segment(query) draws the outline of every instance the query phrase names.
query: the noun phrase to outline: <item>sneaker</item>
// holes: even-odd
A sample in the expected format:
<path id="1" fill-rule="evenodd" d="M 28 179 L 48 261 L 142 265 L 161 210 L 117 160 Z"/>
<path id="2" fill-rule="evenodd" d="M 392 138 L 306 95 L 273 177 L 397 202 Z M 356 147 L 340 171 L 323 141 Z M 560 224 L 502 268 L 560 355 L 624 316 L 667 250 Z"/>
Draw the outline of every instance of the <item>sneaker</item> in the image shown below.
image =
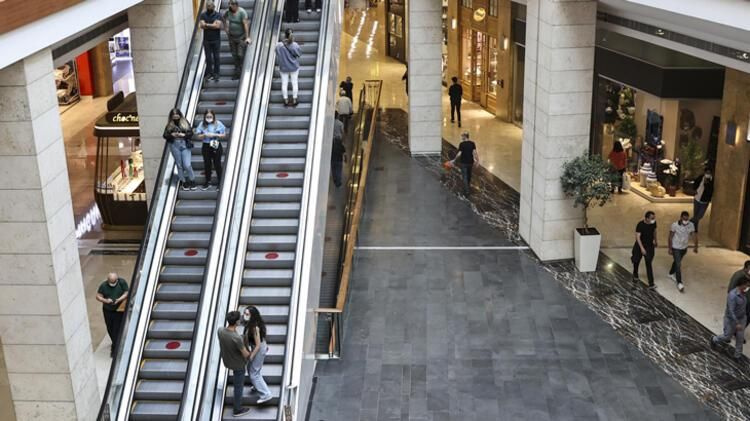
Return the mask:
<path id="1" fill-rule="evenodd" d="M 677 282 L 676 275 L 673 273 L 668 274 L 669 278 L 676 282 Z"/>
<path id="2" fill-rule="evenodd" d="M 205 191 L 209 189 L 210 187 L 211 186 L 207 183 L 205 183 L 201 186 L 201 190 Z"/>
<path id="3" fill-rule="evenodd" d="M 632 280 L 634 283 L 638 283 L 641 282 L 639 278 L 640 277 L 634 276 L 632 279 Z"/>
<path id="4" fill-rule="evenodd" d="M 193 191 L 197 190 L 197 184 L 196 186 L 195 182 L 190 182 L 190 184 L 189 188 L 192 192 Z"/>
<path id="5" fill-rule="evenodd" d="M 684 292 L 684 286 L 682 282 L 678 282 L 677 285 L 677 289 L 678 287 L 679 292 Z"/>
<path id="6" fill-rule="evenodd" d="M 284 98 L 283 102 L 284 106 L 285 107 L 291 106 L 290 105 L 290 103 L 288 99 Z"/>
<path id="7" fill-rule="evenodd" d="M 272 395 L 264 398 L 260 398 L 257 400 L 257 404 L 262 404 L 267 402 L 273 399 L 273 397 Z"/>
<path id="8" fill-rule="evenodd" d="M 189 183 L 185 182 L 181 182 L 181 189 L 184 191 L 189 191 L 190 189 Z"/>
<path id="9" fill-rule="evenodd" d="M 652 290 L 656 290 L 657 288 L 658 287 L 654 284 L 652 284 L 648 286 L 648 289 Z"/>
<path id="10" fill-rule="evenodd" d="M 233 417 L 240 417 L 248 414 L 251 410 L 250 408 L 242 408 L 240 411 L 236 412 L 233 411 Z"/>
<path id="11" fill-rule="evenodd" d="M 298 99 L 297 98 L 293 98 L 291 106 L 296 107 L 299 103 Z"/>

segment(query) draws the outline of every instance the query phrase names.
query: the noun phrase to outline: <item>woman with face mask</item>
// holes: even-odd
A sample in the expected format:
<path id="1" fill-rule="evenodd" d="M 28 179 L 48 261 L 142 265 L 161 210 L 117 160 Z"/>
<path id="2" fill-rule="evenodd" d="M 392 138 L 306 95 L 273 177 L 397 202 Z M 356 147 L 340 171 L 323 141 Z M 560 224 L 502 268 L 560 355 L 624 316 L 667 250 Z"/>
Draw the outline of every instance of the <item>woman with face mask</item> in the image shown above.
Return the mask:
<path id="1" fill-rule="evenodd" d="M 215 169 L 217 178 L 217 192 L 220 188 L 222 169 L 221 160 L 223 152 L 223 148 L 220 141 L 226 138 L 226 128 L 223 123 L 217 120 L 213 110 L 209 109 L 204 112 L 203 120 L 195 130 L 198 139 L 202 140 L 202 155 L 204 164 L 205 180 L 201 190 L 209 190 L 212 171 Z"/>
<path id="2" fill-rule="evenodd" d="M 273 397 L 261 373 L 265 357 L 268 351 L 266 340 L 266 326 L 263 319 L 258 310 L 255 306 L 247 306 L 243 313 L 243 323 L 245 323 L 244 339 L 247 347 L 251 350 L 251 354 L 248 363 L 247 369 L 252 385 L 260 396 L 257 401 L 257 405 L 270 401 Z"/>
<path id="3" fill-rule="evenodd" d="M 167 141 L 171 153 L 174 158 L 177 168 L 178 176 L 184 190 L 196 190 L 195 179 L 194 173 L 191 164 L 192 148 L 193 146 L 191 141 L 193 134 L 192 126 L 183 115 L 179 109 L 175 108 L 169 112 L 169 119 L 163 134 L 164 139 Z"/>

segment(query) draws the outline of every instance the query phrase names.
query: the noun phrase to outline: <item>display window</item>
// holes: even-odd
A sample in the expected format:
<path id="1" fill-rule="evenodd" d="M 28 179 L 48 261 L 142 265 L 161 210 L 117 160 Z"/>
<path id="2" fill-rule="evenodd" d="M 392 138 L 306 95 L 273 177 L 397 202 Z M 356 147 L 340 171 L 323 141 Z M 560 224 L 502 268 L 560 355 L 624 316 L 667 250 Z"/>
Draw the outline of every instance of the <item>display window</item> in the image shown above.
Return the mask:
<path id="1" fill-rule="evenodd" d="M 55 69 L 54 73 L 58 105 L 63 106 L 72 105 L 80 100 L 80 89 L 77 71 L 76 60 L 72 60 Z"/>
<path id="2" fill-rule="evenodd" d="M 499 53 L 498 48 L 498 39 L 489 35 L 488 40 L 488 58 L 486 78 L 487 84 L 487 94 L 495 98 L 497 94 L 498 56 Z"/>

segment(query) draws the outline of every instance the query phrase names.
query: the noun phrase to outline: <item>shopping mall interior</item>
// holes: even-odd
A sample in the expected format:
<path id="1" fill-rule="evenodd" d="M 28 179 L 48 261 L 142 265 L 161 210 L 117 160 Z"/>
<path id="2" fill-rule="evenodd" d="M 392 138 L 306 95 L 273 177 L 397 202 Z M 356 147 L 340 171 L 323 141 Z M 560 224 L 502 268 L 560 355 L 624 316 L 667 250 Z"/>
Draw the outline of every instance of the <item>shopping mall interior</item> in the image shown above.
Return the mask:
<path id="1" fill-rule="evenodd" d="M 207 0 L 129 1 L 118 6 L 108 0 L 106 10 L 78 1 L 48 9 L 44 19 L 67 19 L 83 12 L 101 16 L 23 54 L 13 45 L 36 25 L 20 17 L 0 18 L 0 47 L 15 59 L 0 65 L 0 135 L 9 142 L 0 152 L 9 181 L 0 184 L 1 263 L 10 273 L 0 284 L 0 420 L 40 420 L 59 413 L 60 419 L 231 419 L 240 404 L 251 409 L 239 419 L 296 420 L 578 419 L 750 420 L 750 348 L 716 347 L 712 337 L 725 331 L 728 281 L 750 258 L 750 45 L 750 26 L 735 19 L 750 9 L 724 0 L 707 16 L 708 0 L 670 8 L 653 1 L 584 0 L 572 5 L 554 0 L 351 0 L 298 1 L 297 19 L 283 0 L 238 0 L 248 14 L 244 55 L 236 59 L 229 33 L 222 33 L 216 82 L 203 77 L 208 66 L 200 20 Z M 182 109 L 194 130 L 211 108 L 225 125 L 222 185 L 187 190 L 162 135 L 171 107 Z M 610 158 L 617 143 L 626 155 L 621 189 L 586 211 L 586 222 L 601 234 L 593 271 L 581 270 L 573 238 L 585 219 L 559 185 L 564 165 L 575 156 Z M 265 401 L 250 374 L 240 395 L 232 394 L 238 370 L 229 370 L 215 330 L 224 325 L 226 311 L 256 305 L 265 319 L 263 376 L 273 397 Z M 713 172 L 712 197 L 696 234 L 699 246 L 682 260 L 682 290 L 671 277 L 670 228 L 704 191 L 697 177 Z M 653 289 L 631 279 L 637 226 L 649 210 L 657 219 Z M 124 323 L 114 345 L 97 293 L 110 272 L 115 272 L 132 287 L 120 313 Z M 299 45 L 299 106 L 284 105 L 277 59 L 288 28 Z M 336 130 L 333 113 L 348 94 L 354 111 L 343 131 L 343 187 L 334 186 Z M 475 144 L 478 159 L 468 194 L 454 161 L 465 132 Z M 199 185 L 206 181 L 204 144 L 195 140 L 189 155 Z M 42 146 L 44 136 L 62 141 L 65 169 Z M 461 90 L 460 113 L 453 119 L 456 100 L 449 96 L 454 77 Z M 9 141 L 17 127 L 28 127 L 29 140 Z M 220 13 L 232 13 L 237 2 L 215 1 Z M 50 87 L 33 85 L 44 78 L 54 79 L 55 111 Z M 27 309 L 37 295 L 48 310 Z M 53 169 L 65 175 L 68 184 L 51 181 Z M 342 90 L 345 78 L 352 79 L 352 94 Z"/>

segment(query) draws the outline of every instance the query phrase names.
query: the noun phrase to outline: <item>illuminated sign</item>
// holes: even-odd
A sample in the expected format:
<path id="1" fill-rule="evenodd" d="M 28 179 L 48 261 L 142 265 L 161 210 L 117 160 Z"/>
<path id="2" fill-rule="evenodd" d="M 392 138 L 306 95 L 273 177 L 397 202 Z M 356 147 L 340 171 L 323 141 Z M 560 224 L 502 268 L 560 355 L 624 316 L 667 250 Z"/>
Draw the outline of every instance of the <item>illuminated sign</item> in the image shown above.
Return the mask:
<path id="1" fill-rule="evenodd" d="M 139 122 L 139 118 L 137 112 L 108 112 L 105 117 L 108 124 L 119 126 L 128 126 L 137 125 Z"/>
<path id="2" fill-rule="evenodd" d="M 475 21 L 480 22 L 484 20 L 486 16 L 486 11 L 485 9 L 480 7 L 474 11 L 473 18 Z"/>

